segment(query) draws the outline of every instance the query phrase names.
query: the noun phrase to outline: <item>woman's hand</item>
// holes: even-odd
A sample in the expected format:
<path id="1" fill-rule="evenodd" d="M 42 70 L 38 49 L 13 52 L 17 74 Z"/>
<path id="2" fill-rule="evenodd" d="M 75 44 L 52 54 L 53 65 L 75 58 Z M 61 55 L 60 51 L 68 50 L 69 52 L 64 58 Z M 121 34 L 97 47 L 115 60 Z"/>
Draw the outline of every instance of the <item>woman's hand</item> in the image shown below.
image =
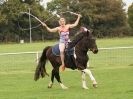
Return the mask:
<path id="1" fill-rule="evenodd" d="M 81 19 L 82 15 L 81 14 L 77 14 L 79 18 L 80 17 Z"/>
<path id="2" fill-rule="evenodd" d="M 42 25 L 46 27 L 48 26 L 43 22 L 41 22 Z"/>
<path id="3" fill-rule="evenodd" d="M 81 14 L 73 13 L 75 12 L 70 12 L 71 14 L 76 15 L 81 18 L 83 16 Z"/>

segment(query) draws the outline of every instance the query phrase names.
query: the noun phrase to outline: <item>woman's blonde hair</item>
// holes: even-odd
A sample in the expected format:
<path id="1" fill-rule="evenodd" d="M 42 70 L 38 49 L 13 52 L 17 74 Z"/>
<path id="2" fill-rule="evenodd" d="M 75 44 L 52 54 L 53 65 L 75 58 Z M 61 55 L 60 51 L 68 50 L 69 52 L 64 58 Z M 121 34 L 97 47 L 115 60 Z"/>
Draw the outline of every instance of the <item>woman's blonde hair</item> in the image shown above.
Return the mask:
<path id="1" fill-rule="evenodd" d="M 62 19 L 66 22 L 66 19 L 64 17 L 60 17 L 59 21 L 59 25 Z"/>

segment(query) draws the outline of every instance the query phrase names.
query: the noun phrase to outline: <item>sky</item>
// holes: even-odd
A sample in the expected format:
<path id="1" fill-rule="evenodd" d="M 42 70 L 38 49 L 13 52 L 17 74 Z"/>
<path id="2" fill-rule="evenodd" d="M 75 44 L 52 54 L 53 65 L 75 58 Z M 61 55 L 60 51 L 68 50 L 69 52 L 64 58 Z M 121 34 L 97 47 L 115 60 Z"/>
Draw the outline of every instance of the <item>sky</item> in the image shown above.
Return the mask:
<path id="1" fill-rule="evenodd" d="M 127 11 L 129 6 L 133 3 L 133 0 L 123 0 L 123 2 L 127 5 L 123 8 Z M 41 0 L 44 2 L 40 3 L 44 5 L 44 7 L 46 7 L 46 3 L 52 1 L 50 0 Z"/>
<path id="2" fill-rule="evenodd" d="M 133 3 L 133 0 L 123 0 L 124 3 L 126 3 L 126 6 L 124 7 L 126 10 L 127 11 L 129 6 Z"/>
<path id="3" fill-rule="evenodd" d="M 43 5 L 46 9 L 46 5 L 48 4 L 45 3 L 52 1 L 50 0 L 41 0 L 41 5 Z"/>

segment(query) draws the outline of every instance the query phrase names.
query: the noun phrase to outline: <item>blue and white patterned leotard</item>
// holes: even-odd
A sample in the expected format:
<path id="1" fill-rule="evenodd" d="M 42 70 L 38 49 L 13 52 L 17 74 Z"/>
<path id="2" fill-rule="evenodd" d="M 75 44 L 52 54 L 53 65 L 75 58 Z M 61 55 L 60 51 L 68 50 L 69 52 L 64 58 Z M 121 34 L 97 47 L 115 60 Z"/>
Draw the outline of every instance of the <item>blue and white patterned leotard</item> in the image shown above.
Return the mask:
<path id="1" fill-rule="evenodd" d="M 69 43 L 67 42 L 70 42 L 69 35 L 69 31 L 64 29 L 63 29 L 61 30 L 60 31 L 60 38 L 59 42 L 61 43 L 65 43 L 65 45 Z"/>

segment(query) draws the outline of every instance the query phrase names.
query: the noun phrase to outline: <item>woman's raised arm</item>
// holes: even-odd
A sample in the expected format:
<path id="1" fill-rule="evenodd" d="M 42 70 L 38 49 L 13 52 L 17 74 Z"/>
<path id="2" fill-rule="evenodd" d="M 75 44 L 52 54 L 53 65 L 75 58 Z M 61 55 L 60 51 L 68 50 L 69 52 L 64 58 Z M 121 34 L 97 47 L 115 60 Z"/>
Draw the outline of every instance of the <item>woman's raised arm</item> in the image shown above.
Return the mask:
<path id="1" fill-rule="evenodd" d="M 79 21 L 82 16 L 79 14 L 77 14 L 78 17 L 74 24 L 68 24 L 70 29 L 71 28 L 72 28 L 78 25 Z"/>

